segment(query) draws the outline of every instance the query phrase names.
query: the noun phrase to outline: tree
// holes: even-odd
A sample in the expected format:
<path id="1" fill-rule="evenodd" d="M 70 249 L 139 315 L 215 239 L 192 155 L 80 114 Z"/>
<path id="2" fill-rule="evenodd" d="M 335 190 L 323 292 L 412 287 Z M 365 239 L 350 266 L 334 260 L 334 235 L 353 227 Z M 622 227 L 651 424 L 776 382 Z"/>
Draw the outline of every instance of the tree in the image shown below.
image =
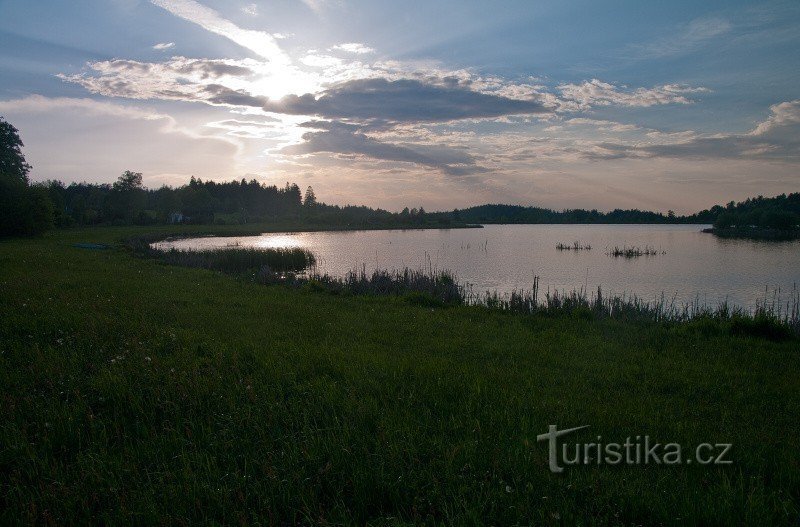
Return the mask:
<path id="1" fill-rule="evenodd" d="M 142 180 L 142 174 L 140 173 L 127 170 L 113 183 L 112 188 L 107 201 L 107 207 L 110 218 L 114 221 L 121 221 L 127 223 L 131 223 L 138 215 L 144 207 L 146 200 L 146 194 L 143 187 Z"/>
<path id="2" fill-rule="evenodd" d="M 0 117 L 0 176 L 7 177 L 27 185 L 28 181 L 28 174 L 32 167 L 27 163 L 21 150 L 24 145 L 19 136 L 18 131 L 15 127 Z"/>
<path id="3" fill-rule="evenodd" d="M 28 177 L 31 167 L 26 161 L 21 149 L 24 146 L 15 127 L 0 117 L 0 236 L 30 236 L 39 234 L 53 226 L 53 205 L 45 187 L 38 185 L 33 187 L 29 185 Z"/>
<path id="4" fill-rule="evenodd" d="M 761 220 L 762 223 L 765 227 L 782 230 L 791 230 L 797 226 L 797 216 L 789 212 L 776 209 L 770 209 L 763 213 Z"/>
<path id="5" fill-rule="evenodd" d="M 718 216 L 714 223 L 714 227 L 720 229 L 724 229 L 729 228 L 737 224 L 737 220 L 736 215 L 730 212 L 724 212 Z"/>
<path id="6" fill-rule="evenodd" d="M 314 207 L 317 203 L 316 197 L 312 187 L 308 186 L 306 190 L 304 199 L 303 203 L 305 207 L 310 208 Z"/>
<path id="7" fill-rule="evenodd" d="M 143 190 L 143 184 L 142 173 L 134 172 L 126 170 L 113 185 L 112 189 L 116 191 L 126 191 Z"/>

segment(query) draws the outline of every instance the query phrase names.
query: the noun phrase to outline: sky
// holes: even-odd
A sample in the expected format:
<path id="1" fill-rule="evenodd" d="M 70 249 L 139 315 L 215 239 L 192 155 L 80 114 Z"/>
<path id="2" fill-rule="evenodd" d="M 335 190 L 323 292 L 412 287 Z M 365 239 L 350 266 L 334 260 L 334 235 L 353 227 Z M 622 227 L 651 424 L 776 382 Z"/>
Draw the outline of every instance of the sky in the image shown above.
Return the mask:
<path id="1" fill-rule="evenodd" d="M 800 191 L 800 2 L 682 1 L 489 1 L 277 0 L 267 2 L 199 0 L 82 0 L 60 1 L 0 0 L 0 114 L 20 130 L 33 181 L 112 183 L 125 169 L 142 172 L 146 187 L 186 184 L 191 176 L 219 181 L 245 178 L 282 186 L 288 181 L 313 188 L 320 201 L 399 210 L 406 206 L 440 211 L 491 202 L 562 208 L 635 208 L 686 213 L 746 197 Z"/>

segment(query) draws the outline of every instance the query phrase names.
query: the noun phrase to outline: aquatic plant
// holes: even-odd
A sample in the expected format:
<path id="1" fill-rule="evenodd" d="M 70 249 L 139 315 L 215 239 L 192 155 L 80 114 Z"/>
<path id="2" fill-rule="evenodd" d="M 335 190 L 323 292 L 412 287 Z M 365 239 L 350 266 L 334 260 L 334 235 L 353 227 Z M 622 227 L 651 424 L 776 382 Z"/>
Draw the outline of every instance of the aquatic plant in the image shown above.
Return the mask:
<path id="1" fill-rule="evenodd" d="M 583 243 L 576 241 L 571 244 L 558 243 L 555 248 L 560 251 L 569 251 L 573 250 L 575 251 L 588 250 L 592 249 L 591 245 Z"/>
<path id="2" fill-rule="evenodd" d="M 666 254 L 666 251 L 661 250 L 657 250 L 653 247 L 645 245 L 644 247 L 632 246 L 622 246 L 624 247 L 615 246 L 606 253 L 608 256 L 615 257 L 633 258 L 643 256 L 654 256 L 660 254 Z"/>
<path id="3" fill-rule="evenodd" d="M 198 268 L 210 269 L 232 274 L 250 272 L 256 272 L 265 267 L 277 272 L 299 272 L 314 266 L 316 262 L 314 255 L 308 250 L 297 248 L 244 248 L 236 246 L 228 246 L 224 248 L 199 251 L 195 250 L 180 250 L 172 249 L 165 251 L 153 248 L 151 244 L 153 241 L 146 238 L 135 238 L 127 241 L 127 246 L 136 256 L 155 258 L 167 264 Z"/>

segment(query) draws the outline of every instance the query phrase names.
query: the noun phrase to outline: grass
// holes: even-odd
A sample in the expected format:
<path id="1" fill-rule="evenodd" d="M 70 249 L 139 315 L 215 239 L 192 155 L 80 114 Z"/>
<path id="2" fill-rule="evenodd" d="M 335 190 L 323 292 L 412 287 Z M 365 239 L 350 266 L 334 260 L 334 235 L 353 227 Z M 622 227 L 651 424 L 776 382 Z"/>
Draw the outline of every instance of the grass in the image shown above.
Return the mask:
<path id="1" fill-rule="evenodd" d="M 579 316 L 525 316 L 476 306 L 433 307 L 411 303 L 401 296 L 355 296 L 320 294 L 311 288 L 266 287 L 204 269 L 169 266 L 156 259 L 134 258 L 117 244 L 141 231 L 111 228 L 55 232 L 40 240 L 0 241 L 0 370 L 4 415 L 0 428 L 0 523 L 225 524 L 497 524 L 614 524 L 793 525 L 800 516 L 800 422 L 800 358 L 796 339 L 782 341 L 710 331 L 698 323 L 674 325 Z M 732 466 L 581 466 L 556 475 L 547 471 L 546 446 L 535 440 L 551 423 L 566 427 L 590 424 L 575 440 L 619 440 L 644 433 L 665 443 L 731 442 Z M 110 250 L 87 250 L 71 246 L 80 242 L 115 245 Z"/>
<path id="2" fill-rule="evenodd" d="M 641 247 L 635 246 L 622 246 L 624 247 L 615 246 L 607 251 L 606 255 L 613 257 L 634 258 L 644 256 L 655 256 L 659 254 L 666 254 L 666 252 L 657 250 L 655 248 L 648 246 Z"/>
<path id="3" fill-rule="evenodd" d="M 558 243 L 555 248 L 560 251 L 568 251 L 575 250 L 573 251 L 591 250 L 592 248 L 590 244 L 584 244 L 580 242 L 576 241 L 572 244 Z"/>
<path id="4" fill-rule="evenodd" d="M 315 258 L 310 252 L 303 249 L 295 248 L 286 249 L 282 248 L 259 249 L 255 248 L 226 248 L 204 251 L 182 251 L 174 249 L 167 251 L 152 251 L 152 255 L 167 264 L 198 268 L 217 270 L 233 274 L 256 270 L 266 269 L 278 272 L 299 272 L 315 264 Z"/>

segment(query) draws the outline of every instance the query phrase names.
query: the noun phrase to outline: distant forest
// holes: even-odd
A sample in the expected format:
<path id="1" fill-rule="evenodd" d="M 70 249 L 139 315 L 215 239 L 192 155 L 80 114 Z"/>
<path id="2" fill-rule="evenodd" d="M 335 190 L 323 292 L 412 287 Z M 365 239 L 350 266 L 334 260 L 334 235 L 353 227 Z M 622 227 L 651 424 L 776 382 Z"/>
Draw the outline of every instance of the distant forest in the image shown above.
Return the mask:
<path id="1" fill-rule="evenodd" d="M 345 206 L 329 205 L 319 201 L 311 187 L 302 192 L 298 185 L 287 183 L 282 187 L 266 185 L 251 179 L 220 183 L 192 178 L 188 184 L 180 187 L 143 188 L 140 173 L 125 172 L 114 184 L 100 184 L 47 182 L 37 185 L 46 190 L 54 206 L 54 223 L 59 226 L 108 224 L 117 225 L 137 224 L 142 225 L 165 223 L 228 224 L 299 222 L 323 226 L 349 227 L 420 226 L 460 226 L 466 224 L 508 223 L 533 224 L 648 224 L 689 223 L 712 224 L 719 227 L 752 226 L 780 229 L 794 229 L 800 220 L 800 193 L 765 198 L 761 196 L 738 203 L 731 202 L 724 206 L 718 205 L 691 215 L 679 216 L 670 211 L 665 214 L 635 209 L 601 212 L 597 210 L 570 209 L 558 211 L 544 208 L 509 205 L 485 205 L 443 212 L 427 212 L 421 207 L 402 210 L 396 213 L 364 206 Z"/>
<path id="2" fill-rule="evenodd" d="M 318 201 L 312 188 L 302 191 L 298 185 L 287 183 L 282 187 L 260 183 L 254 179 L 225 182 L 203 181 L 193 177 L 185 186 L 148 189 L 142 186 L 141 173 L 127 171 L 113 184 L 72 183 L 68 186 L 56 181 L 42 183 L 55 206 L 54 223 L 59 226 L 108 224 L 113 225 L 144 225 L 170 223 L 203 224 L 237 224 L 299 222 L 333 226 L 419 224 L 426 217 L 424 209 L 406 210 L 398 215 L 384 210 L 352 205 L 342 206 L 328 205 Z"/>
<path id="3" fill-rule="evenodd" d="M 635 209 L 624 210 L 618 209 L 604 213 L 596 210 L 570 209 L 558 211 L 544 208 L 507 205 L 483 205 L 445 213 L 454 220 L 470 223 L 571 224 L 628 224 L 632 223 L 657 224 L 672 223 L 695 224 L 712 224 L 716 227 L 756 227 L 780 229 L 796 228 L 800 220 L 800 192 L 768 198 L 760 196 L 737 203 L 732 201 L 725 206 L 717 205 L 710 208 L 690 215 L 680 216 L 671 211 L 666 214 Z"/>

